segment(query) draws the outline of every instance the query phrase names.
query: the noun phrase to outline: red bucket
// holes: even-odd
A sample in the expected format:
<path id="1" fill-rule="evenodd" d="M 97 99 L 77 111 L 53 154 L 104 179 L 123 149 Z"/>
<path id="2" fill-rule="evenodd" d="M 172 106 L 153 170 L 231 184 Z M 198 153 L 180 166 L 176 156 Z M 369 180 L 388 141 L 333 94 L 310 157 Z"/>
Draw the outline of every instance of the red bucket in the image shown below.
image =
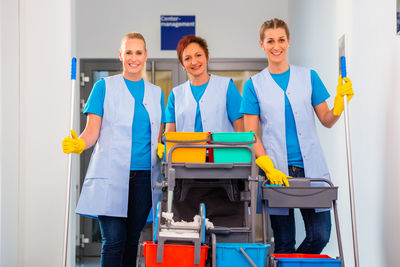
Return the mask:
<path id="1" fill-rule="evenodd" d="M 208 250 L 208 246 L 201 246 L 200 259 L 200 264 L 195 266 L 194 261 L 194 246 L 190 245 L 182 245 L 168 244 L 164 244 L 163 257 L 162 263 L 157 263 L 156 259 L 157 257 L 157 245 L 152 242 L 144 242 L 144 255 L 145 259 L 146 267 L 175 267 L 179 266 L 192 267 L 204 267 L 207 257 Z"/>

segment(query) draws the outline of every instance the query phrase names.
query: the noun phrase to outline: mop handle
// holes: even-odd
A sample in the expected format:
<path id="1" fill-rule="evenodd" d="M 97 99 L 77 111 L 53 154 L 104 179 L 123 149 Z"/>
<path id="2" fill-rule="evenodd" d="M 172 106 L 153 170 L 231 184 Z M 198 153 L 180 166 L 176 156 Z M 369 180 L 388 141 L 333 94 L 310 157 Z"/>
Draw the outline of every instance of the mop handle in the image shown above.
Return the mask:
<path id="1" fill-rule="evenodd" d="M 68 162 L 67 187 L 66 198 L 65 209 L 64 236 L 63 259 L 63 267 L 67 267 L 68 254 L 69 228 L 70 196 L 71 180 L 72 157 L 71 152 L 68 156 Z M 70 126 L 69 130 L 73 129 L 74 102 L 75 95 L 74 93 L 75 89 L 76 75 L 76 64 L 77 60 L 74 56 L 72 59 L 71 68 L 71 96 L 70 119 Z"/>
<path id="2" fill-rule="evenodd" d="M 341 56 L 340 60 L 341 68 L 341 72 L 342 78 L 347 77 L 346 64 L 346 60 L 344 56 Z"/>
<path id="3" fill-rule="evenodd" d="M 77 61 L 76 57 L 74 57 L 72 58 L 71 67 L 71 73 L 72 89 L 71 87 L 72 92 L 71 96 L 74 97 L 75 86 L 76 78 L 76 65 Z M 71 104 L 72 104 L 70 112 L 70 128 L 69 130 L 73 129 L 73 118 L 74 110 L 73 105 L 75 101 L 74 100 L 76 99 L 71 99 Z"/>
<path id="4" fill-rule="evenodd" d="M 74 57 L 72 58 L 71 69 L 71 80 L 76 80 L 76 65 L 77 61 L 76 57 Z"/>
<path id="5" fill-rule="evenodd" d="M 349 184 L 350 206 L 351 210 L 352 230 L 353 239 L 354 259 L 355 267 L 359 267 L 359 262 L 358 243 L 357 239 L 356 218 L 355 213 L 354 190 L 353 182 L 352 161 L 351 150 L 350 139 L 349 116 L 348 109 L 348 105 L 347 94 L 344 97 L 344 106 L 345 128 L 346 142 L 347 154 L 348 176 L 349 180 Z M 347 77 L 346 66 L 346 60 L 344 56 L 341 56 L 340 61 L 342 78 Z"/>

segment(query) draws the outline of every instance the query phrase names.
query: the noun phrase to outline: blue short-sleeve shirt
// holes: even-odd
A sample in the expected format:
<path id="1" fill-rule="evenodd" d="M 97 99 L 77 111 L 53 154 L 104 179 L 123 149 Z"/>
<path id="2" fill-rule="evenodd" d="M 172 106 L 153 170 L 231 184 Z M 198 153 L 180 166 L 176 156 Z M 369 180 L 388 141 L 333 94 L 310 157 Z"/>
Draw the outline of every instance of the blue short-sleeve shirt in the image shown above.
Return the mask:
<path id="1" fill-rule="evenodd" d="M 299 143 L 297 135 L 297 131 L 293 112 L 289 101 L 286 95 L 286 92 L 290 76 L 290 68 L 286 72 L 278 74 L 271 74 L 272 78 L 285 93 L 285 117 L 286 137 L 286 141 L 288 161 L 288 165 L 291 166 L 304 167 Z M 252 80 L 250 78 L 245 84 L 243 90 L 243 97 L 240 111 L 245 114 L 260 115 L 260 109 L 259 104 Z M 314 70 L 311 70 L 312 93 L 311 98 L 312 106 L 314 107 L 325 101 L 330 96 L 325 86 L 318 75 Z"/>
<path id="2" fill-rule="evenodd" d="M 231 123 L 244 116 L 239 110 L 242 98 L 235 84 L 230 80 L 228 87 L 227 93 L 226 110 L 227 108 L 228 117 Z M 190 84 L 191 90 L 194 97 L 197 103 L 195 123 L 195 132 L 203 132 L 203 129 L 199 105 L 199 101 L 207 88 L 208 82 L 204 84 L 197 86 Z M 166 123 L 172 123 L 176 122 L 175 119 L 175 97 L 172 91 L 169 96 L 166 111 Z"/>
<path id="3" fill-rule="evenodd" d="M 131 81 L 124 78 L 125 83 L 132 96 L 135 100 L 135 109 L 132 126 L 132 138 L 131 161 L 130 170 L 151 170 L 151 132 L 150 119 L 148 113 L 143 104 L 144 90 L 144 82 L 142 78 L 140 81 Z M 103 107 L 105 96 L 106 87 L 105 80 L 102 79 L 96 82 L 85 106 L 83 113 L 86 115 L 90 113 L 98 115 L 102 117 L 103 115 Z M 165 123 L 165 109 L 164 94 L 162 93 L 161 97 L 162 123 Z"/>

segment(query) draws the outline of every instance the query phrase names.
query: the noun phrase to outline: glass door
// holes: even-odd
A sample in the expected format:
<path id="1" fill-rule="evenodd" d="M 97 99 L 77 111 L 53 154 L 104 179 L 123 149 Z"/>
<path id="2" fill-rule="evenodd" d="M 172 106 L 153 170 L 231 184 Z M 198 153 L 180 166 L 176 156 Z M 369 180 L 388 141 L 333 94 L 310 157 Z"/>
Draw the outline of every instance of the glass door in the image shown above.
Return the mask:
<path id="1" fill-rule="evenodd" d="M 237 87 L 240 93 L 242 94 L 243 87 L 245 82 L 252 76 L 259 72 L 267 66 L 267 60 L 263 59 L 211 59 L 208 66 L 209 73 L 211 74 L 228 77 L 232 78 L 233 82 Z"/>

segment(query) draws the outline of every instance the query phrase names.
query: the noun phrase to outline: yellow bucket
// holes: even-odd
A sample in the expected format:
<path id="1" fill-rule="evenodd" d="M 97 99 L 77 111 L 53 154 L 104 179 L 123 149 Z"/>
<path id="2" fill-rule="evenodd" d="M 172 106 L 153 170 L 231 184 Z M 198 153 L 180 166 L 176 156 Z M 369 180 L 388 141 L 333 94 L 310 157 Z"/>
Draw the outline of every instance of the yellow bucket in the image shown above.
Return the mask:
<path id="1" fill-rule="evenodd" d="M 194 145 L 207 144 L 209 137 L 209 132 L 165 132 L 164 134 L 166 145 L 166 154 L 165 152 L 166 161 L 168 161 L 169 152 L 172 147 L 176 145 Z M 205 163 L 206 159 L 206 148 L 177 148 L 172 151 L 172 162 L 202 163 Z M 177 140 L 179 142 L 173 142 Z M 185 143 L 179 143 L 183 141 Z"/>

